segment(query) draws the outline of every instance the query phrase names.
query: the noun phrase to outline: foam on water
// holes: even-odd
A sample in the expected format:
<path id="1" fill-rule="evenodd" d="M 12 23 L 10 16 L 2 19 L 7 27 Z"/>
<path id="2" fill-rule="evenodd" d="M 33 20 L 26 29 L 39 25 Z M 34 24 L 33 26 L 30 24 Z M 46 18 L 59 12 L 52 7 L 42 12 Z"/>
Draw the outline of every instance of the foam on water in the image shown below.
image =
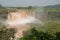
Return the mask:
<path id="1" fill-rule="evenodd" d="M 7 20 L 5 22 L 6 25 L 13 25 L 14 26 L 19 25 L 23 25 L 29 23 L 37 23 L 39 21 L 37 19 L 31 16 L 26 17 L 28 18 L 20 18 L 16 20 L 13 21 Z M 39 23 L 42 24 L 42 22 Z"/>

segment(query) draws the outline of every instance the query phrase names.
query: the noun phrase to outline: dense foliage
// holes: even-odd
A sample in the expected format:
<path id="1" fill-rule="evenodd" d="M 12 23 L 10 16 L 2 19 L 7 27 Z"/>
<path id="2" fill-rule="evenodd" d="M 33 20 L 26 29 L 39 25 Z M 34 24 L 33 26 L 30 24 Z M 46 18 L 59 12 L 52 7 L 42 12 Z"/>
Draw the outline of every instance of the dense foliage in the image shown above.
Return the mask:
<path id="1" fill-rule="evenodd" d="M 60 40 L 60 32 L 57 32 L 55 36 L 51 34 L 50 34 L 47 32 L 41 32 L 40 30 L 40 32 L 35 29 L 36 28 L 32 28 L 29 32 L 24 32 L 23 37 L 18 40 Z"/>
<path id="2" fill-rule="evenodd" d="M 0 40 L 9 40 L 13 39 L 14 40 L 14 37 L 15 29 L 10 28 L 12 29 L 7 29 L 5 26 L 0 23 Z"/>

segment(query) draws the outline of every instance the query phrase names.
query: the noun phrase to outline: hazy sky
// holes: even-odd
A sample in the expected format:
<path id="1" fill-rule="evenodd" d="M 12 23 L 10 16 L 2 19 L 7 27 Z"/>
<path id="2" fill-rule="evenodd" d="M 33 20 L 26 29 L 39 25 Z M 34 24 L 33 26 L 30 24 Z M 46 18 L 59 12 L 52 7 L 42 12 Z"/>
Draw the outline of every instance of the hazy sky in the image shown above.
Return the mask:
<path id="1" fill-rule="evenodd" d="M 4 6 L 44 6 L 49 5 L 60 4 L 60 0 L 0 0 L 0 4 L 2 4 Z"/>

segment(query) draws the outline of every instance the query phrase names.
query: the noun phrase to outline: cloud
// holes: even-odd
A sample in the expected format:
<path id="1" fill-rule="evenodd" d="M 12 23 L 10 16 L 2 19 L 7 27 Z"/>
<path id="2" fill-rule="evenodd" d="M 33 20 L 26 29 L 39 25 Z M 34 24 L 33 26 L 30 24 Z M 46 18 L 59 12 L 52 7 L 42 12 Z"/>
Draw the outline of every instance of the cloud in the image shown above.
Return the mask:
<path id="1" fill-rule="evenodd" d="M 0 4 L 4 5 L 5 6 L 30 6 L 28 5 L 37 6 L 42 6 L 55 4 L 60 4 L 60 0 L 0 0 Z"/>

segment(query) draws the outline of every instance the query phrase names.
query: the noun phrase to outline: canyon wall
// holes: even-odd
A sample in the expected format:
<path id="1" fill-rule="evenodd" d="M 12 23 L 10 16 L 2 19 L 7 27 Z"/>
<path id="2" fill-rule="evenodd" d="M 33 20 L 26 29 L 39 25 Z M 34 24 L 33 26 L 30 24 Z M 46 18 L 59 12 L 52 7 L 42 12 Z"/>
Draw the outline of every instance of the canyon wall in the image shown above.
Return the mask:
<path id="1" fill-rule="evenodd" d="M 6 24 L 7 28 L 15 28 L 16 31 L 16 33 L 15 33 L 15 38 L 17 38 L 17 37 L 22 37 L 22 32 L 27 30 L 27 29 L 30 29 L 31 27 L 30 23 L 33 23 L 34 22 L 34 23 L 40 22 L 40 24 L 42 24 L 41 20 L 43 20 L 44 19 L 45 20 L 45 16 L 46 16 L 43 12 L 37 9 L 34 10 L 17 10 L 16 12 L 9 12 L 7 15 L 5 15 L 6 17 L 5 20 L 4 19 L 3 16 L 0 17 L 3 18 L 4 21 L 3 22 Z M 4 14 L 1 14 L 1 15 L 4 15 Z M 37 19 L 39 19 L 37 20 Z M 39 21 L 38 20 L 39 20 Z M 36 21 L 36 22 L 35 21 Z"/>

